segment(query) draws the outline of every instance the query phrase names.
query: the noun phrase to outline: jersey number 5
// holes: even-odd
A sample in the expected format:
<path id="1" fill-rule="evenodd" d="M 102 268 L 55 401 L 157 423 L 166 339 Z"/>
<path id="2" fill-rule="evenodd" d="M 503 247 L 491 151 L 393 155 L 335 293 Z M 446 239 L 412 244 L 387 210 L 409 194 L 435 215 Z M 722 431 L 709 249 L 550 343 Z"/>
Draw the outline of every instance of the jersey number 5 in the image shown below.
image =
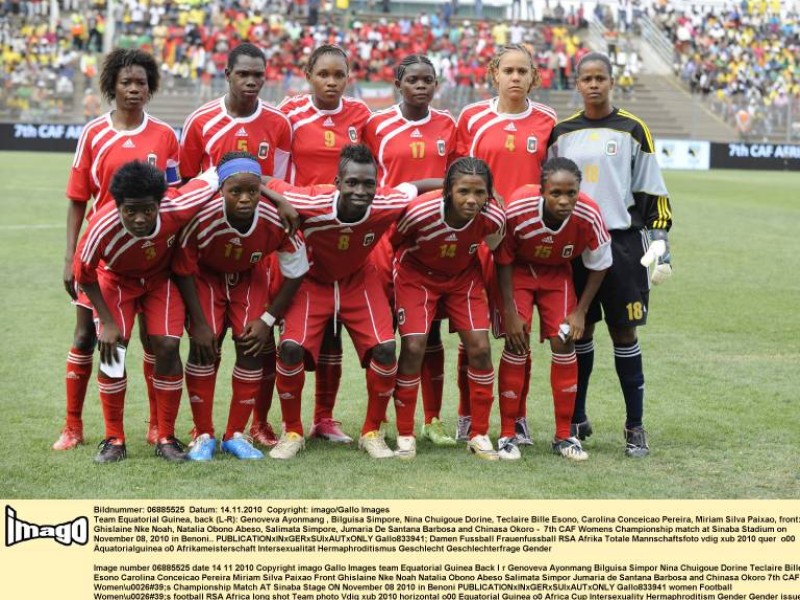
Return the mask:
<path id="1" fill-rule="evenodd" d="M 246 138 L 242 138 L 237 141 L 237 150 L 243 152 L 247 152 L 248 150 L 248 143 Z"/>

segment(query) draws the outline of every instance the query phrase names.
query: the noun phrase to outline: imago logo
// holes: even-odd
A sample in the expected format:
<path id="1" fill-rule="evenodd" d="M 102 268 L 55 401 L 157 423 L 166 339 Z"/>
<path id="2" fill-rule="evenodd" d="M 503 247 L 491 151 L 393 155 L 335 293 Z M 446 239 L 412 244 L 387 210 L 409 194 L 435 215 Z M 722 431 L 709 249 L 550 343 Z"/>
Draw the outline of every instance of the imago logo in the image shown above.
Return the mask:
<path id="1" fill-rule="evenodd" d="M 51 538 L 60 544 L 68 546 L 74 543 L 84 546 L 88 541 L 88 517 L 79 517 L 71 521 L 55 525 L 39 525 L 23 521 L 17 518 L 15 509 L 6 505 L 6 526 L 5 545 L 9 547 L 18 543 L 41 538 Z"/>

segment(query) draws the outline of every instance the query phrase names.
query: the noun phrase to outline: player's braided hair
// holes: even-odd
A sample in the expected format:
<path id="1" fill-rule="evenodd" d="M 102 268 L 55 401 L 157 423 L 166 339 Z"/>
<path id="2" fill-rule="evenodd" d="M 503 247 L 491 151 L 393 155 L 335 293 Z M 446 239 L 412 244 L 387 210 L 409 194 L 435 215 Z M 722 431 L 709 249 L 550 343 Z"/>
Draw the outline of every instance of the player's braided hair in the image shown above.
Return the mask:
<path id="1" fill-rule="evenodd" d="M 492 58 L 487 69 L 489 76 L 489 80 L 496 88 L 497 86 L 499 67 L 501 59 L 505 54 L 512 52 L 522 52 L 528 59 L 530 65 L 532 76 L 532 82 L 529 91 L 540 84 L 541 80 L 539 72 L 535 64 L 531 53 L 525 45 L 521 44 L 506 44 L 501 47 Z"/>
<path id="2" fill-rule="evenodd" d="M 125 164 L 117 170 L 112 179 L 110 190 L 117 206 L 121 205 L 125 199 L 153 197 L 160 204 L 167 188 L 165 174 L 155 166 L 143 161 L 132 161 Z"/>
<path id="3" fill-rule="evenodd" d="M 349 74 L 349 61 L 347 53 L 340 46 L 332 44 L 323 44 L 315 49 L 310 56 L 305 71 L 306 75 L 310 76 L 318 59 L 322 56 L 328 54 L 337 54 L 341 56 L 345 62 L 346 70 Z"/>
<path id="4" fill-rule="evenodd" d="M 491 171 L 487 163 L 481 159 L 467 156 L 468 157 L 462 157 L 454 161 L 447 170 L 443 186 L 443 197 L 445 209 L 451 205 L 452 201 L 452 190 L 456 180 L 459 176 L 466 175 L 475 175 L 483 178 L 486 185 L 489 197 L 493 197 L 493 179 Z M 488 202 L 480 209 L 484 211 L 488 210 Z"/>
<path id="5" fill-rule="evenodd" d="M 426 56 L 421 54 L 412 54 L 407 56 L 400 62 L 396 68 L 396 80 L 401 82 L 407 68 L 408 67 L 414 64 L 424 64 L 429 66 L 433 72 L 436 78 L 436 71 L 434 66 L 430 59 Z"/>
<path id="6" fill-rule="evenodd" d="M 613 72 L 611 61 L 606 54 L 599 52 L 589 52 L 581 58 L 576 66 L 575 72 L 579 74 L 582 66 L 589 62 L 600 62 L 604 64 L 609 76 L 611 76 Z"/>
<path id="7" fill-rule="evenodd" d="M 234 68 L 239 56 L 246 56 L 259 59 L 266 65 L 266 58 L 262 50 L 253 44 L 249 43 L 242 43 L 229 52 L 228 57 L 226 70 L 229 74 Z"/>
<path id="8" fill-rule="evenodd" d="M 354 162 L 360 164 L 371 164 L 377 169 L 375 159 L 370 150 L 365 144 L 348 144 L 343 147 L 340 153 L 338 171 L 341 176 L 349 162 Z"/>
<path id="9" fill-rule="evenodd" d="M 248 152 L 244 151 L 232 151 L 224 154 L 221 158 L 217 164 L 217 168 L 218 167 L 232 160 L 237 159 L 243 158 L 252 160 L 256 161 L 258 160 L 255 156 Z"/>
<path id="10" fill-rule="evenodd" d="M 580 184 L 582 180 L 582 174 L 580 169 L 574 161 L 564 157 L 553 157 L 548 160 L 542 165 L 541 172 L 541 188 L 544 188 L 549 177 L 553 174 L 560 171 L 566 171 L 572 173 L 577 179 L 578 184 Z"/>
<path id="11" fill-rule="evenodd" d="M 140 66 L 145 70 L 148 84 L 148 100 L 159 90 L 160 72 L 156 61 L 152 55 L 139 49 L 129 49 L 117 48 L 108 53 L 103 62 L 100 77 L 100 90 L 103 97 L 110 103 L 114 102 L 116 85 L 119 72 L 127 67 Z"/>

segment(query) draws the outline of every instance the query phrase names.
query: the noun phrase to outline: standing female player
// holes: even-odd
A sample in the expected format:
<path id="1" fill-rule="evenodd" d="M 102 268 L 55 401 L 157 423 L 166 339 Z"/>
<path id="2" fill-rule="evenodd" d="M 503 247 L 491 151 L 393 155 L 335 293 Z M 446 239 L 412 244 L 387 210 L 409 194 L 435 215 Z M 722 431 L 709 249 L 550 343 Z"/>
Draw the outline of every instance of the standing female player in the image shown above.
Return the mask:
<path id="1" fill-rule="evenodd" d="M 519 189 L 508 199 L 506 235 L 494 255 L 503 306 L 495 323 L 499 329 L 496 334 L 505 336 L 505 344 L 498 375 L 498 387 L 501 421 L 501 434 L 498 440 L 498 453 L 501 459 L 519 460 L 521 454 L 515 442 L 515 420 L 525 378 L 525 365 L 530 353 L 529 346 L 530 329 L 534 305 L 539 313 L 541 342 L 548 338 L 552 352 L 550 378 L 557 429 L 552 444 L 553 451 L 568 459 L 580 461 L 588 458 L 578 439 L 571 436 L 571 424 L 577 380 L 577 367 L 573 338 L 581 336 L 585 326 L 585 315 L 611 262 L 610 238 L 596 204 L 579 193 L 581 173 L 576 164 L 565 158 L 552 158 L 543 165 L 541 185 L 526 185 Z M 589 271 L 588 281 L 579 299 L 575 296 L 570 261 L 578 256 Z"/>
<path id="2" fill-rule="evenodd" d="M 497 90 L 498 96 L 465 107 L 458 120 L 457 139 L 457 155 L 482 158 L 490 166 L 498 194 L 504 200 L 522 185 L 540 182 L 541 166 L 547 157 L 547 143 L 556 121 L 556 113 L 550 107 L 530 100 L 527 95 L 541 81 L 529 50 L 521 44 L 510 44 L 501 47 L 492 59 L 488 68 L 489 80 Z M 459 384 L 460 396 L 458 438 L 465 439 L 470 426 L 468 398 L 466 389 L 464 353 L 459 349 Z M 526 378 L 516 420 L 517 441 L 522 444 L 531 444 L 526 417 L 526 406 L 528 383 Z M 480 251 L 486 282 L 494 281 L 492 258 L 484 247 Z M 525 372 L 530 373 L 529 360 Z M 493 296 L 497 295 L 496 290 L 490 290 Z"/>
<path id="3" fill-rule="evenodd" d="M 266 61 L 261 49 L 251 43 L 242 43 L 229 52 L 225 75 L 229 90 L 224 96 L 205 104 L 192 113 L 185 122 L 181 140 L 181 158 L 184 178 L 212 165 L 218 164 L 226 152 L 247 151 L 257 158 L 263 174 L 283 178 L 287 176 L 292 146 L 291 124 L 283 113 L 260 99 L 259 95 L 265 83 Z M 194 389 L 214 389 L 218 369 L 208 369 L 189 360 L 186 367 L 187 387 Z M 266 411 L 262 419 L 256 418 L 260 413 L 257 399 L 254 411 L 254 424 L 250 431 L 255 440 L 266 445 L 273 445 L 278 442 L 266 420 Z M 263 373 L 265 381 L 259 397 L 271 396 L 274 379 L 274 341 L 266 355 Z"/>
<path id="4" fill-rule="evenodd" d="M 437 110 L 430 107 L 438 83 L 435 68 L 425 55 L 413 54 L 404 58 L 396 69 L 395 87 L 400 91 L 403 101 L 392 107 L 371 116 L 365 128 L 364 141 L 377 159 L 379 186 L 396 186 L 403 182 L 426 178 L 441 178 L 454 154 L 455 121 L 449 112 Z M 421 383 L 424 412 L 423 436 L 440 446 L 455 446 L 455 440 L 446 434 L 440 418 L 444 378 L 444 349 L 441 341 L 440 320 L 434 320 L 431 326 L 421 372 Z M 372 254 L 380 270 L 391 283 L 393 251 L 386 237 Z"/>
<path id="5" fill-rule="evenodd" d="M 613 80 L 610 60 L 602 53 L 588 53 L 577 65 L 577 89 L 583 98 L 585 108 L 557 125 L 550 140 L 550 155 L 570 158 L 578 164 L 584 174 L 580 189 L 597 202 L 610 232 L 613 262 L 587 314 L 587 325 L 582 337 L 576 340 L 578 367 L 578 389 L 572 422 L 573 434 L 582 440 L 593 433 L 585 411 L 586 394 L 594 360 L 593 325 L 604 317 L 614 346 L 615 364 L 626 405 L 625 435 L 627 456 L 644 457 L 650 452 L 643 427 L 644 379 L 641 353 L 635 328 L 646 324 L 650 283 L 658 284 L 672 275 L 667 233 L 672 224 L 671 207 L 655 153 L 655 147 L 649 130 L 643 121 L 627 111 L 614 107 L 611 102 Z M 587 272 L 579 260 L 574 262 L 575 291 L 580 295 L 587 284 Z M 648 266 L 654 263 L 652 275 L 648 278 Z"/>
<path id="6" fill-rule="evenodd" d="M 292 159 L 287 179 L 291 184 L 302 187 L 333 183 L 338 171 L 340 151 L 345 145 L 360 143 L 364 126 L 371 113 L 369 108 L 361 101 L 343 95 L 349 78 L 348 56 L 343 49 L 336 45 L 324 44 L 315 49 L 309 57 L 305 73 L 312 92 L 286 99 L 279 107 L 290 120 L 292 127 Z M 340 423 L 333 418 L 333 411 L 341 378 L 342 346 L 340 333 L 331 328 L 326 333 L 316 366 L 315 410 L 310 436 L 323 438 L 333 442 L 350 443 L 353 439 L 341 430 Z M 265 419 L 272 399 L 262 394 L 257 411 Z M 269 359 L 274 363 L 274 349 Z"/>
<path id="7" fill-rule="evenodd" d="M 478 457 L 493 460 L 499 459 L 488 436 L 489 416 L 493 399 L 494 372 L 488 335 L 489 315 L 485 289 L 477 255 L 478 246 L 488 237 L 492 247 L 499 243 L 504 227 L 504 213 L 492 198 L 492 176 L 486 162 L 466 156 L 455 161 L 448 169 L 443 189 L 425 194 L 410 203 L 400 220 L 391 241 L 396 248 L 395 289 L 395 307 L 401 339 L 401 348 L 394 396 L 398 431 L 396 456 L 409 460 L 416 455 L 416 440 L 414 436 L 414 418 L 421 367 L 430 326 L 439 304 L 447 314 L 452 329 L 458 332 L 468 357 L 468 389 L 474 414 L 468 447 Z"/>
<path id="8" fill-rule="evenodd" d="M 111 111 L 86 124 L 79 140 L 65 193 L 70 200 L 67 215 L 67 239 L 63 279 L 66 290 L 76 307 L 76 322 L 73 344 L 68 354 L 66 381 L 67 409 L 66 423 L 59 438 L 53 445 L 53 450 L 68 450 L 83 442 L 82 409 L 88 383 L 91 377 L 93 354 L 97 340 L 91 304 L 85 294 L 77 292 L 73 270 L 73 259 L 81 227 L 90 199 L 94 199 L 90 215 L 113 200 L 110 191 L 111 179 L 120 166 L 134 160 L 146 161 L 167 174 L 167 184 L 174 185 L 180 182 L 178 172 L 179 146 L 174 130 L 168 125 L 144 112 L 146 104 L 159 89 L 160 71 L 152 56 L 142 51 L 130 49 L 115 49 L 105 57 L 100 78 L 101 94 L 113 106 Z M 144 371 L 150 403 L 150 426 L 147 437 L 148 443 L 155 444 L 157 439 L 155 394 L 152 385 L 155 357 L 150 348 L 146 331 L 140 318 L 140 335 L 144 349 Z"/>

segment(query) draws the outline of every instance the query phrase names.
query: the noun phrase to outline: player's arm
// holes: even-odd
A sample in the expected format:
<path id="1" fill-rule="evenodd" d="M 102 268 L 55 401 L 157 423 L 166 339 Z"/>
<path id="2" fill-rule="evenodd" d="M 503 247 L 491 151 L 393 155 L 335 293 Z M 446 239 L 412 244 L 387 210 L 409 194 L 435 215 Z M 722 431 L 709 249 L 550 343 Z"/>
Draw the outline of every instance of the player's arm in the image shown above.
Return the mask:
<path id="1" fill-rule="evenodd" d="M 292 236 L 298 231 L 302 220 L 297 210 L 278 190 L 285 189 L 292 186 L 278 178 L 266 175 L 262 175 L 262 179 L 261 194 L 271 202 L 277 210 L 285 231 L 287 235 Z"/>
<path id="2" fill-rule="evenodd" d="M 526 354 L 529 349 L 529 332 L 528 327 L 519 316 L 513 297 L 513 264 L 506 264 L 496 263 L 496 274 L 503 303 L 503 320 L 506 342 L 513 352 L 520 355 Z"/>
<path id="3" fill-rule="evenodd" d="M 101 331 L 98 336 L 98 348 L 100 353 L 101 361 L 110 364 L 115 361 L 117 345 L 126 343 L 103 296 L 97 276 L 97 271 L 103 247 L 103 243 L 93 243 L 90 249 L 86 250 L 87 240 L 94 229 L 90 225 L 84 233 L 75 254 L 74 269 L 76 280 L 91 302 L 101 324 Z"/>
<path id="4" fill-rule="evenodd" d="M 638 152 L 634 154 L 632 177 L 632 192 L 637 212 L 647 230 L 651 242 L 650 247 L 641 260 L 642 265 L 648 267 L 653 266 L 651 277 L 652 283 L 657 284 L 664 282 L 670 277 L 672 272 L 668 233 L 672 225 L 672 214 L 670 201 L 657 160 L 652 138 L 646 126 L 642 124 L 633 131 L 633 138 L 639 142 Z"/>
<path id="5" fill-rule="evenodd" d="M 179 162 L 181 171 L 180 174 L 186 182 L 200 173 L 201 164 L 202 158 L 205 154 L 200 123 L 191 116 L 186 121 L 182 130 L 180 142 Z"/>
<path id="6" fill-rule="evenodd" d="M 66 227 L 66 245 L 62 281 L 67 292 L 73 300 L 77 300 L 77 293 L 73 268 L 74 257 L 77 244 L 82 223 L 85 217 L 87 206 L 86 202 L 69 199 Z"/>
<path id="7" fill-rule="evenodd" d="M 585 330 L 585 321 L 588 310 L 599 289 L 606 274 L 612 263 L 612 256 L 610 240 L 594 250 L 586 249 L 582 254 L 581 258 L 588 271 L 587 281 L 583 291 L 577 303 L 575 310 L 566 317 L 565 321 L 571 329 L 566 340 L 578 340 L 582 338 Z M 573 285 L 569 279 L 569 285 Z"/>
<path id="8" fill-rule="evenodd" d="M 283 278 L 283 282 L 275 297 L 260 318 L 246 324 L 242 338 L 245 354 L 256 356 L 260 354 L 269 337 L 269 333 L 275 323 L 282 318 L 300 286 L 305 275 L 310 270 L 305 245 L 299 237 L 292 236 L 284 246 L 284 251 L 278 251 L 278 261 Z"/>
<path id="9" fill-rule="evenodd" d="M 443 188 L 444 182 L 444 178 L 426 178 L 426 179 L 409 182 L 409 184 L 417 188 L 417 194 L 421 195 L 425 193 Z"/>

